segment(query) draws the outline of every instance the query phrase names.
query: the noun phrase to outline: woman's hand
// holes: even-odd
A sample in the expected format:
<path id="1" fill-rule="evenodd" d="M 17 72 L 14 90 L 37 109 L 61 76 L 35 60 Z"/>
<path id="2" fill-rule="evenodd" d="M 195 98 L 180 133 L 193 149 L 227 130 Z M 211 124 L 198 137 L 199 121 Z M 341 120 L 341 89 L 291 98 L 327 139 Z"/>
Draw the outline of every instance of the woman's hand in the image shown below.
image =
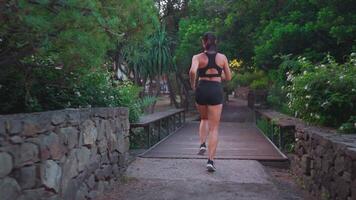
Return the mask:
<path id="1" fill-rule="evenodd" d="M 225 72 L 223 71 L 222 70 L 221 79 L 222 81 L 226 80 Z"/>

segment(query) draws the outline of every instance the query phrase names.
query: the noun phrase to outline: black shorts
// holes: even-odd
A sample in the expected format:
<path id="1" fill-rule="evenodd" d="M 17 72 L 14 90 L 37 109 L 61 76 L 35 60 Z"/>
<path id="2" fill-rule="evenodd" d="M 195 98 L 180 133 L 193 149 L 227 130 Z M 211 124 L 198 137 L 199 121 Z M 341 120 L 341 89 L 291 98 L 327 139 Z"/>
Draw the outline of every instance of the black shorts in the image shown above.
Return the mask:
<path id="1" fill-rule="evenodd" d="M 223 89 L 221 83 L 216 81 L 200 80 L 199 79 L 198 85 L 196 89 L 195 96 L 196 103 L 200 105 L 218 105 L 223 103 Z"/>

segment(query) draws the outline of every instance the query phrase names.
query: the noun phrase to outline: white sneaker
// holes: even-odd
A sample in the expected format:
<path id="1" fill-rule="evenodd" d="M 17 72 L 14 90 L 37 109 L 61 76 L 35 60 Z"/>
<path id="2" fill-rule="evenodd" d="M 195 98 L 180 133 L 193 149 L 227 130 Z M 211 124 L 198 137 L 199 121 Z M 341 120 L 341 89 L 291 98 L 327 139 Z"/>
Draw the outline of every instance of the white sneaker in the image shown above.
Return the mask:
<path id="1" fill-rule="evenodd" d="M 203 155 L 206 151 L 206 146 L 204 142 L 202 145 L 201 143 L 199 150 L 198 155 Z"/>
<path id="2" fill-rule="evenodd" d="M 216 170 L 215 165 L 214 167 L 214 162 L 212 160 L 208 159 L 207 166 L 207 170 L 210 172 L 215 172 Z"/>

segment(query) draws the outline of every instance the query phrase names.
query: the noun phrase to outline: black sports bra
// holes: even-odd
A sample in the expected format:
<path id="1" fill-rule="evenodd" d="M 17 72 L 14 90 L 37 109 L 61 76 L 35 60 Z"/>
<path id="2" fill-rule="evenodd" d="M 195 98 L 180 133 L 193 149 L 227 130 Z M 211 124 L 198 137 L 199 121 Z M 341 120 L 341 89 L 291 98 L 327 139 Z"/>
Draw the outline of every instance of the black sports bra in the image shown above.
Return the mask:
<path id="1" fill-rule="evenodd" d="M 223 69 L 216 64 L 215 60 L 217 53 L 210 54 L 205 52 L 208 58 L 208 62 L 207 66 L 202 68 L 198 68 L 198 76 L 201 77 L 221 77 L 222 71 Z M 208 69 L 216 69 L 218 73 L 214 74 L 208 74 L 206 73 Z"/>

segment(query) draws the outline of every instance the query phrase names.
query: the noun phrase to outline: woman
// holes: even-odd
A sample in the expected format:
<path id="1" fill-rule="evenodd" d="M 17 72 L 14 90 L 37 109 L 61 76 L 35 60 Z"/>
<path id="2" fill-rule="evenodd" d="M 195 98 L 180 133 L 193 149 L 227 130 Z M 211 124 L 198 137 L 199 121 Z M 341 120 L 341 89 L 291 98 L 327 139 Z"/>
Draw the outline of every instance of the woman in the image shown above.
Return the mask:
<path id="1" fill-rule="evenodd" d="M 217 52 L 216 38 L 214 34 L 210 32 L 203 34 L 202 43 L 205 52 L 193 56 L 191 68 L 189 73 L 191 86 L 194 91 L 195 89 L 195 95 L 196 105 L 200 115 L 201 120 L 199 130 L 200 144 L 199 154 L 203 155 L 206 150 L 206 140 L 209 132 L 208 157 L 207 170 L 212 172 L 216 170 L 214 163 L 214 157 L 215 157 L 218 140 L 218 130 L 222 108 L 223 98 L 223 91 L 221 83 L 222 80 L 231 80 L 231 72 L 229 68 L 228 61 L 225 55 Z M 198 87 L 195 86 L 196 80 L 196 76 L 198 76 Z"/>

